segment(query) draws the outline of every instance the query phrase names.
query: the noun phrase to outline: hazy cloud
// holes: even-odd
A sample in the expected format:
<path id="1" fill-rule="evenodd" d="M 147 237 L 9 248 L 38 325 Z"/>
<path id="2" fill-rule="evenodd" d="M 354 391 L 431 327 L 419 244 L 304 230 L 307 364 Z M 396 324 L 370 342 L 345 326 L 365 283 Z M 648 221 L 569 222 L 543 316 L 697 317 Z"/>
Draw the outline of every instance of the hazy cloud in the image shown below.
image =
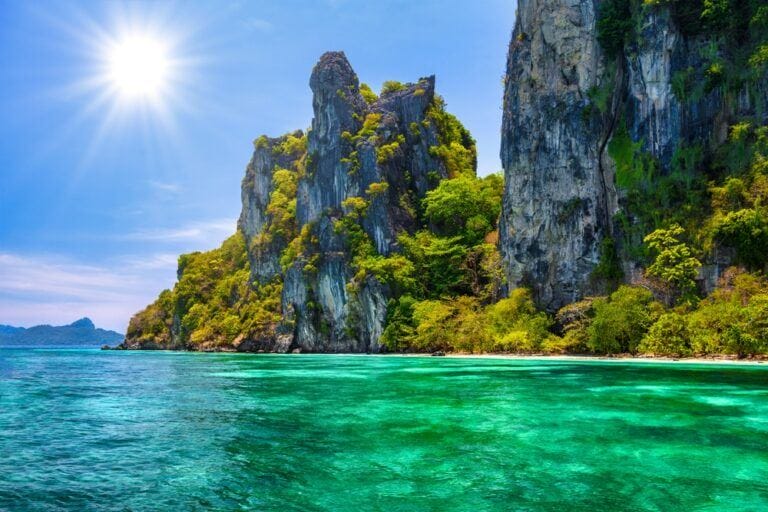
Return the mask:
<path id="1" fill-rule="evenodd" d="M 220 219 L 216 220 L 198 222 L 187 224 L 173 228 L 156 228 L 140 230 L 124 235 L 120 236 L 120 239 L 150 242 L 155 241 L 195 241 L 210 244 L 216 244 L 232 234 L 236 231 L 236 222 L 231 219 Z"/>
<path id="2" fill-rule="evenodd" d="M 172 183 L 167 183 L 151 180 L 147 182 L 149 186 L 159 192 L 171 194 L 175 195 L 180 193 L 182 191 L 182 187 L 178 184 Z"/>
<path id="3" fill-rule="evenodd" d="M 158 254 L 142 257 L 127 257 L 105 262 L 101 265 L 86 265 L 63 257 L 45 256 L 32 256 L 2 252 L 0 256 L 0 323 L 27 326 L 43 323 L 64 325 L 84 316 L 92 318 L 97 326 L 114 329 L 123 332 L 131 315 L 150 303 L 162 289 L 172 286 L 175 279 L 176 255 Z"/>
<path id="4" fill-rule="evenodd" d="M 243 21 L 245 27 L 251 30 L 261 32 L 270 32 L 273 27 L 272 23 L 266 20 L 258 18 L 250 18 Z"/>

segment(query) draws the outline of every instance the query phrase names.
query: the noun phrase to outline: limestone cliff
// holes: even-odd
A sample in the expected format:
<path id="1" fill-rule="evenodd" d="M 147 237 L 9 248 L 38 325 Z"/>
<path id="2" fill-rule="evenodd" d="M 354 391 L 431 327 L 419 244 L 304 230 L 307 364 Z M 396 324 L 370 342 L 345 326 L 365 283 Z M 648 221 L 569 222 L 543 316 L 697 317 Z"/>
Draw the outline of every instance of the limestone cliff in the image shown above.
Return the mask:
<path id="1" fill-rule="evenodd" d="M 399 232 L 412 230 L 416 220 L 412 203 L 449 174 L 444 164 L 430 153 L 429 148 L 438 145 L 438 127 L 428 122 L 428 111 L 434 101 L 434 78 L 430 77 L 385 92 L 369 104 L 361 95 L 359 81 L 343 53 L 331 52 L 322 56 L 312 73 L 310 84 L 313 94 L 314 117 L 308 134 L 306 170 L 299 180 L 296 209 L 297 230 L 303 233 L 303 245 L 295 260 L 286 268 L 282 298 L 285 332 L 292 338 L 290 346 L 312 351 L 380 351 L 379 338 L 383 329 L 389 291 L 371 275 L 349 287 L 356 273 L 351 261 L 353 257 L 346 234 L 338 230 L 337 223 L 351 211 L 344 201 L 359 197 L 368 203 L 362 226 L 379 254 L 386 255 L 397 248 L 396 236 Z"/>
<path id="2" fill-rule="evenodd" d="M 603 283 L 595 271 L 608 250 L 618 249 L 625 279 L 631 280 L 639 274 L 628 246 L 642 239 L 642 220 L 632 206 L 631 184 L 641 179 L 631 173 L 642 174 L 648 188 L 672 186 L 661 179 L 674 174 L 689 182 L 702 178 L 700 162 L 711 157 L 712 149 L 725 140 L 729 125 L 745 115 L 765 119 L 766 89 L 764 79 L 726 90 L 711 77 L 728 49 L 717 49 L 715 34 L 701 27 L 702 7 L 695 2 L 632 2 L 625 0 L 519 0 L 516 23 L 509 48 L 504 98 L 501 157 L 505 171 L 506 186 L 500 232 L 500 246 L 510 284 L 532 286 L 538 304 L 551 311 L 601 289 Z M 615 56 L 599 43 L 601 24 L 613 23 L 606 32 L 619 41 Z"/>
<path id="3" fill-rule="evenodd" d="M 307 134 L 299 131 L 276 138 L 262 136 L 254 141 L 254 151 L 242 183 L 242 211 L 238 224 L 239 234 L 214 251 L 183 256 L 180 260 L 178 285 L 132 319 L 124 347 L 193 349 L 334 352 L 379 352 L 391 291 L 388 283 L 361 268 L 360 259 L 383 257 L 399 252 L 398 235 L 424 227 L 419 201 L 442 180 L 463 173 L 475 174 L 475 142 L 453 116 L 444 112 L 442 100 L 435 93 L 434 76 L 406 84 L 388 81 L 379 97 L 361 83 L 342 52 L 328 52 L 322 56 L 310 75 L 314 116 Z M 461 167 L 451 158 L 458 153 L 462 157 Z"/>

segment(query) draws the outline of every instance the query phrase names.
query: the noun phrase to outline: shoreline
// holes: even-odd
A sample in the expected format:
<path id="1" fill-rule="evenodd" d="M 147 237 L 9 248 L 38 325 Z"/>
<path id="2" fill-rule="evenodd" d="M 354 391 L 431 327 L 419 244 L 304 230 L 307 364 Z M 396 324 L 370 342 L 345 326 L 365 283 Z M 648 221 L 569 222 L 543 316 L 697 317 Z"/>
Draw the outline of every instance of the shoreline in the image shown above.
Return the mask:
<path id="1" fill-rule="evenodd" d="M 694 357 L 678 358 L 657 356 L 612 356 L 570 355 L 527 355 L 505 354 L 446 354 L 445 357 L 450 358 L 506 359 L 519 360 L 551 360 L 569 362 L 589 362 L 593 361 L 615 363 L 630 362 L 635 363 L 700 364 L 751 365 L 768 365 L 768 361 L 764 359 L 749 358 L 741 359 L 726 356 L 718 358 Z"/>
<path id="2" fill-rule="evenodd" d="M 449 353 L 437 355 L 430 353 L 341 353 L 303 352 L 299 353 L 255 352 L 228 350 L 177 350 L 155 349 L 106 349 L 102 347 L 102 350 L 139 353 L 144 352 L 190 353 L 211 354 L 227 354 L 268 356 L 273 355 L 305 356 L 309 355 L 318 356 L 358 356 L 423 358 L 436 357 L 451 359 L 490 359 L 532 361 L 592 362 L 625 363 L 703 364 L 747 366 L 768 365 L 768 358 L 763 357 L 738 359 L 735 355 L 727 355 L 707 357 L 683 357 L 619 355 L 609 356 L 605 355 L 547 354 L 516 354 L 494 353 L 479 354 Z"/>

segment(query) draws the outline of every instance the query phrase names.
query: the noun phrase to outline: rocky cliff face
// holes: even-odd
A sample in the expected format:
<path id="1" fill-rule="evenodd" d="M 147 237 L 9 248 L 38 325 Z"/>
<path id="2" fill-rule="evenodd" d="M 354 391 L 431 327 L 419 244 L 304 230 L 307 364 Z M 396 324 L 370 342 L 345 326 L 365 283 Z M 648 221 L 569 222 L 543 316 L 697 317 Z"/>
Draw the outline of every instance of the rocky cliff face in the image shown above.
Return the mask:
<path id="1" fill-rule="evenodd" d="M 509 50 L 505 88 L 501 154 L 505 175 L 505 195 L 500 231 L 500 248 L 506 264 L 510 286 L 526 285 L 532 287 L 538 302 L 551 310 L 579 298 L 588 287 L 591 270 L 598 264 L 600 240 L 606 235 L 613 194 L 610 173 L 601 167 L 600 160 L 606 129 L 599 118 L 584 120 L 583 111 L 589 100 L 589 92 L 600 84 L 605 67 L 595 35 L 596 6 L 592 0 L 572 1 L 521 0 L 518 4 L 518 15 Z"/>
<path id="2" fill-rule="evenodd" d="M 629 24 L 636 33 L 615 58 L 607 56 L 598 42 L 598 20 L 603 2 L 596 0 L 519 0 L 515 27 L 509 49 L 505 89 L 501 155 L 507 181 L 500 230 L 500 247 L 511 286 L 530 285 L 540 305 L 552 311 L 601 288 L 601 281 L 593 273 L 600 262 L 603 240 L 615 240 L 621 252 L 621 229 L 613 217 L 622 211 L 633 224 L 632 212 L 626 210 L 625 190 L 617 184 L 617 164 L 608 147 L 619 133 L 626 133 L 638 152 L 649 156 L 661 176 L 672 172 L 677 154 L 685 148 L 712 146 L 725 140 L 729 124 L 739 115 L 760 115 L 759 105 L 766 102 L 765 88 L 740 91 L 736 101 L 727 101 L 718 87 L 704 88 L 686 98 L 681 98 L 681 82 L 703 82 L 707 65 L 703 64 L 711 41 L 705 32 L 688 33 L 669 3 L 640 7 Z M 630 279 L 637 274 L 630 256 L 622 252 L 625 277 Z"/>
<path id="3" fill-rule="evenodd" d="M 415 83 L 393 86 L 378 98 L 363 99 L 358 78 L 343 53 L 331 52 L 322 56 L 311 75 L 314 116 L 304 147 L 293 151 L 275 150 L 285 145 L 286 139 L 260 138 L 243 182 L 243 209 L 239 224 L 248 241 L 248 252 L 254 279 L 263 283 L 279 275 L 283 280 L 282 301 L 283 317 L 275 350 L 300 349 L 306 351 L 339 352 L 375 352 L 380 350 L 379 339 L 384 326 L 389 289 L 371 276 L 357 276 L 349 234 L 340 229 L 339 223 L 345 216 L 356 215 L 356 207 L 364 201 L 366 213 L 361 219 L 362 229 L 379 254 L 386 255 L 397 249 L 397 233 L 413 230 L 416 224 L 416 203 L 426 192 L 449 174 L 444 163 L 429 150 L 439 144 L 439 127 L 429 120 L 429 110 L 435 106 L 434 77 L 424 78 Z M 272 215 L 269 210 L 270 197 L 273 192 L 275 169 L 298 169 L 293 247 L 291 256 L 279 262 L 290 240 L 286 237 L 268 236 Z"/>
<path id="4" fill-rule="evenodd" d="M 245 235 L 253 278 L 260 283 L 265 283 L 281 274 L 280 255 L 289 241 L 287 236 L 271 237 L 270 241 L 264 240 L 264 236 L 275 221 L 274 213 L 268 211 L 271 196 L 274 191 L 274 172 L 281 169 L 294 171 L 304 156 L 305 148 L 302 143 L 304 135 L 301 130 L 291 134 L 276 138 L 261 137 L 256 141 L 253 155 L 247 167 L 241 188 L 242 208 L 237 228 Z"/>

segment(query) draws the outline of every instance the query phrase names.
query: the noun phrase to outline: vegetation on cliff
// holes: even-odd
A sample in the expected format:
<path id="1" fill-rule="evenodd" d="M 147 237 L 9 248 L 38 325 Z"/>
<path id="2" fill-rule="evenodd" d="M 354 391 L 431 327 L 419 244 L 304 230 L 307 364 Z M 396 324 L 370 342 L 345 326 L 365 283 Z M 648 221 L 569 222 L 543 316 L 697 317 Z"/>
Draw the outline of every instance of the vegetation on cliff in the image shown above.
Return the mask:
<path id="1" fill-rule="evenodd" d="M 605 154 L 615 175 L 618 206 L 608 234 L 588 232 L 599 245 L 600 261 L 583 271 L 603 289 L 550 315 L 537 309 L 535 292 L 507 284 L 499 250 L 499 216 L 525 213 L 503 212 L 504 179 L 499 175 L 476 177 L 476 147 L 470 134 L 446 108 L 440 96 L 431 97 L 421 117 L 400 127 L 398 119 L 424 96 L 428 78 L 413 84 L 386 82 L 379 96 L 364 84 L 345 84 L 324 100 L 347 117 L 332 120 L 346 123 L 325 154 L 301 131 L 275 139 L 260 137 L 253 145 L 267 165 L 268 179 L 259 186 L 265 197 L 254 201 L 255 237 L 238 233 L 217 250 L 180 257 L 178 283 L 130 321 L 126 345 L 147 348 L 275 350 L 275 343 L 258 343 L 301 328 L 312 335 L 329 336 L 334 321 L 343 316 L 347 337 L 359 336 L 361 319 L 387 311 L 374 340 L 390 351 L 532 352 L 616 354 L 620 353 L 680 356 L 716 354 L 758 355 L 768 353 L 768 283 L 764 276 L 768 262 L 768 129 L 763 98 L 768 67 L 768 9 L 758 0 L 607 0 L 601 3 L 595 34 L 608 59 L 607 74 L 620 73 L 645 35 L 644 16 L 652 10 L 664 10 L 701 55 L 695 66 L 676 71 L 669 85 L 681 106 L 703 101 L 726 123 L 723 135 L 681 137 L 670 158 L 652 152 L 633 124 L 631 107 L 612 100 L 621 81 L 611 80 L 589 91 L 588 105 L 578 122 L 589 123 L 597 116 L 614 116 L 605 140 Z M 588 199 L 575 195 L 572 201 L 559 200 L 547 236 L 588 213 Z M 300 222 L 301 199 L 315 194 L 320 198 L 305 223 Z M 344 315 L 321 303 L 322 294 L 344 296 Z M 338 164 L 344 175 L 326 174 L 320 181 L 344 180 L 344 185 L 313 181 L 317 172 Z M 286 302 L 283 287 L 304 294 L 303 302 Z M 536 243 L 518 248 L 525 259 L 541 249 Z M 551 278 L 551 261 L 544 262 L 540 273 Z M 360 310 L 364 294 L 376 307 Z M 293 307 L 304 307 L 303 319 L 293 315 Z M 429 163 L 425 170 L 412 160 Z M 257 273 L 256 265 L 272 271 Z"/>
<path id="2" fill-rule="evenodd" d="M 280 282 L 253 285 L 250 280 L 250 270 L 244 240 L 241 233 L 237 233 L 225 241 L 220 248 L 205 252 L 197 252 L 183 255 L 179 258 L 178 281 L 172 290 L 164 290 L 157 300 L 132 318 L 127 331 L 127 339 L 146 348 L 183 348 L 210 349 L 231 347 L 238 344 L 238 338 L 256 338 L 273 335 L 277 323 L 280 319 Z M 171 333 L 178 335 L 171 340 Z"/>

